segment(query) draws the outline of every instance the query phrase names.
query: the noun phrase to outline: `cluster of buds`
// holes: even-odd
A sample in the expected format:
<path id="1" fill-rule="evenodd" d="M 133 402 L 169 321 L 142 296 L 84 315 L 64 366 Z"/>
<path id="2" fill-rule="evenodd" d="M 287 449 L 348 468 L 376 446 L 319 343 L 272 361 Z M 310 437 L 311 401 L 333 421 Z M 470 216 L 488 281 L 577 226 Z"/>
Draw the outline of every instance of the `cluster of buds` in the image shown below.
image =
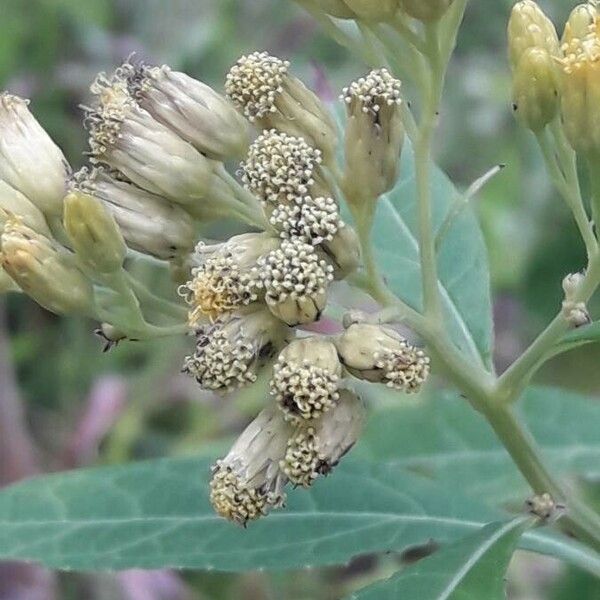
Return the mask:
<path id="1" fill-rule="evenodd" d="M 313 9 L 322 10 L 325 14 L 342 19 L 363 20 L 369 22 L 389 22 L 399 15 L 404 15 L 425 23 L 434 22 L 443 17 L 448 10 L 453 0 L 296 0 L 300 4 Z"/>

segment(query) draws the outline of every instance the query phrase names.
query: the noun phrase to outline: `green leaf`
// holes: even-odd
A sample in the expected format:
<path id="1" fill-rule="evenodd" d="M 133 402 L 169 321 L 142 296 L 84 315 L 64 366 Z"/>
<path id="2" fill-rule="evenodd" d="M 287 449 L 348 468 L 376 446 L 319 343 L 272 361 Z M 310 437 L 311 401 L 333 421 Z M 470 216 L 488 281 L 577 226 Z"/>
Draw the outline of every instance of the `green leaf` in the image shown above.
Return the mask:
<path id="1" fill-rule="evenodd" d="M 397 575 L 363 589 L 351 597 L 356 600 L 389 600 L 401 598 L 427 600 L 500 600 L 506 599 L 505 582 L 505 574 L 520 537 L 525 529 L 532 523 L 531 519 L 518 518 L 509 522 L 498 522 L 485 526 L 482 530 L 455 543 L 443 548 Z"/>
<path id="2" fill-rule="evenodd" d="M 489 366 L 492 352 L 492 316 L 487 252 L 478 222 L 471 208 L 467 207 L 451 224 L 440 245 L 438 255 L 438 265 L 441 295 L 446 318 L 453 341 L 462 351 L 484 365 Z M 418 239 L 418 206 L 415 179 L 414 153 L 407 143 L 402 155 L 401 178 L 395 189 L 380 199 L 374 225 L 373 240 L 378 258 L 378 263 L 392 290 L 409 305 L 420 310 L 422 302 Z M 432 166 L 431 188 L 433 201 L 433 219 L 435 231 L 439 229 L 458 194 L 453 185 L 443 172 Z"/>
<path id="3" fill-rule="evenodd" d="M 368 459 L 388 462 L 434 478 L 443 485 L 456 485 L 468 495 L 499 504 L 511 499 L 522 499 L 528 492 L 528 486 L 487 423 L 465 400 L 450 392 L 440 392 L 415 404 L 398 403 L 397 395 L 393 400 L 395 406 L 382 409 L 372 414 L 367 429 L 357 449 Z M 556 388 L 535 387 L 527 390 L 517 409 L 526 425 L 532 432 L 540 447 L 543 458 L 557 472 L 600 476 L 600 439 L 597 426 L 600 421 L 600 402 Z M 385 397 L 386 391 L 372 387 L 364 389 L 364 396 Z"/>
<path id="4" fill-rule="evenodd" d="M 453 541 L 473 532 L 492 521 L 503 518 L 503 514 L 459 494 L 456 486 L 447 489 L 397 468 L 368 463 L 344 464 L 329 478 L 318 482 L 310 491 L 298 490 L 291 492 L 288 507 L 248 526 L 247 531 L 216 517 L 208 501 L 209 462 L 194 458 L 153 461 L 118 467 L 83 470 L 37 478 L 0 491 L 0 559 L 35 560 L 50 568 L 89 570 L 168 567 L 212 569 L 231 571 L 298 568 L 344 563 L 359 554 L 382 551 L 400 551 L 433 538 L 440 543 Z M 600 574 L 600 560 L 569 539 L 543 532 L 532 532 L 522 539 L 524 547 L 563 558 Z"/>

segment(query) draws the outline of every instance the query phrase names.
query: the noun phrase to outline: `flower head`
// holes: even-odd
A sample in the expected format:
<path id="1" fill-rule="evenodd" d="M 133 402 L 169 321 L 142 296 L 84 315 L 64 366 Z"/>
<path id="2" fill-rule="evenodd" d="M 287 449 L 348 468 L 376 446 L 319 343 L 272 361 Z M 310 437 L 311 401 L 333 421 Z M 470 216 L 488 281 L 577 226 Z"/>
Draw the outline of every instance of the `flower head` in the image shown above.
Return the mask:
<path id="1" fill-rule="evenodd" d="M 90 88 L 98 100 L 93 108 L 87 108 L 85 122 L 90 134 L 91 159 L 93 163 L 103 163 L 120 172 L 141 188 L 179 204 L 191 205 L 207 197 L 212 183 L 212 165 L 210 161 L 177 134 L 157 121 L 132 98 L 124 81 L 117 76 L 110 78 L 101 73 Z"/>
<path id="2" fill-rule="evenodd" d="M 27 100 L 4 92 L 0 94 L 0 178 L 24 195 L 44 213 L 54 216 L 60 216 L 62 212 L 62 203 L 66 190 L 66 184 L 69 167 L 64 155 L 29 111 Z"/>
<path id="3" fill-rule="evenodd" d="M 271 383 L 271 392 L 288 420 L 295 421 L 305 421 L 317 418 L 335 406 L 339 398 L 339 386 L 342 369 L 335 345 L 326 339 L 316 337 L 294 340 L 281 352 L 274 367 Z"/>
<path id="4" fill-rule="evenodd" d="M 364 323 L 354 323 L 337 339 L 336 343 L 341 361 L 351 374 L 359 378 L 372 382 L 383 383 L 390 387 L 410 393 L 419 391 L 423 383 L 427 380 L 430 370 L 430 360 L 423 351 L 412 346 L 399 334 L 395 330 L 383 326 Z"/>
<path id="5" fill-rule="evenodd" d="M 242 156 L 247 150 L 249 142 L 249 132 L 247 123 L 227 100 L 207 85 L 181 72 L 174 71 L 166 65 L 160 66 L 151 66 L 141 63 L 133 64 L 126 62 L 116 71 L 126 82 L 129 91 L 141 107 L 150 113 L 154 119 L 169 128 L 204 154 L 211 158 L 222 161 Z"/>
<path id="6" fill-rule="evenodd" d="M 85 167 L 74 175 L 71 181 L 71 187 L 98 198 L 112 214 L 130 248 L 151 256 L 164 260 L 170 260 L 191 252 L 196 238 L 196 232 L 192 216 L 182 208 L 125 180 L 118 172 L 100 168 L 89 169 Z"/>
<path id="7" fill-rule="evenodd" d="M 4 181 L 0 179 L 0 233 L 6 222 L 12 217 L 18 217 L 24 225 L 37 232 L 47 237 L 51 237 L 51 233 L 43 213 L 25 196 L 20 192 Z"/>
<path id="8" fill-rule="evenodd" d="M 281 470 L 280 464 L 284 457 L 291 430 L 275 408 L 271 407 L 262 411 L 240 436 L 226 457 L 218 461 L 214 467 L 210 488 L 210 500 L 217 513 L 223 517 L 238 524 L 245 526 L 248 521 L 255 520 L 268 513 L 270 509 L 282 506 L 285 500 L 284 487 L 287 482 L 286 474 Z"/>
<path id="9" fill-rule="evenodd" d="M 256 381 L 258 371 L 277 353 L 278 349 L 284 342 L 288 334 L 287 329 L 267 311 L 260 309 L 252 311 L 240 312 L 225 316 L 213 323 L 199 328 L 197 332 L 196 352 L 186 358 L 183 371 L 195 377 L 203 389 L 222 392 L 230 391 Z"/>
<path id="10" fill-rule="evenodd" d="M 196 249 L 195 260 L 198 264 L 192 271 L 192 279 L 179 288 L 180 293 L 192 307 L 190 313 L 190 324 L 194 325 L 203 318 L 214 319 L 225 313 L 233 311 L 256 301 L 262 284 L 256 269 L 258 259 L 263 255 L 278 247 L 280 241 L 264 233 L 256 234 L 252 233 L 233 237 L 225 243 L 208 246 L 201 242 Z"/>
<path id="11" fill-rule="evenodd" d="M 339 400 L 334 407 L 318 420 L 296 428 L 288 443 L 282 468 L 291 484 L 309 488 L 318 477 L 327 475 L 349 451 L 357 441 L 363 426 L 365 417 L 365 410 L 362 402 L 356 394 L 347 390 L 341 390 Z"/>
<path id="12" fill-rule="evenodd" d="M 273 314 L 291 326 L 317 321 L 325 307 L 327 299 L 327 289 L 333 278 L 333 267 L 318 255 L 314 247 L 296 238 L 282 241 L 280 248 L 259 259 L 258 264 L 266 294 L 267 305 Z"/>

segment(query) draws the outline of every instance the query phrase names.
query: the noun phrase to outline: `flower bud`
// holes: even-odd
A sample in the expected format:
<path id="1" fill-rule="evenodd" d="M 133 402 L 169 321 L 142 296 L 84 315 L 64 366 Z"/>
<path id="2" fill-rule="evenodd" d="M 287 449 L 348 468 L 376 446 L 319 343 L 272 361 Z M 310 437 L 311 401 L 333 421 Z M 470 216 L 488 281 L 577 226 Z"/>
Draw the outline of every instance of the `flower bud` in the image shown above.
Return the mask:
<path id="1" fill-rule="evenodd" d="M 400 8 L 408 15 L 423 22 L 430 22 L 439 20 L 448 10 L 453 0 L 399 0 Z"/>
<path id="2" fill-rule="evenodd" d="M 13 216 L 18 217 L 24 225 L 47 237 L 52 237 L 43 213 L 25 196 L 20 192 L 4 181 L 0 180 L 0 233 L 6 222 Z"/>
<path id="3" fill-rule="evenodd" d="M 310 323 L 319 319 L 327 301 L 327 289 L 333 278 L 333 267 L 319 257 L 314 247 L 299 240 L 283 240 L 280 248 L 259 259 L 258 268 L 265 289 L 267 306 L 275 316 L 291 326 Z"/>
<path id="4" fill-rule="evenodd" d="M 213 163 L 170 129 L 158 122 L 132 99 L 123 82 L 116 79 L 110 80 L 100 75 L 90 89 L 98 98 L 97 107 L 88 108 L 85 123 L 90 133 L 89 142 L 93 164 L 103 163 L 119 171 L 141 188 L 179 204 L 192 206 L 200 200 L 208 198 L 213 180 Z"/>
<path id="5" fill-rule="evenodd" d="M 558 69 L 554 59 L 543 49 L 532 47 L 523 54 L 515 71 L 513 81 L 513 107 L 517 117 L 523 126 L 535 132 L 539 132 L 554 119 L 558 112 L 559 105 L 558 78 Z"/>
<path id="6" fill-rule="evenodd" d="M 93 306 L 93 291 L 92 284 L 76 266 L 73 255 L 49 239 L 35 232 L 15 218 L 10 220 L 5 226 L 1 238 L 1 264 L 4 269 L 23 291 L 35 300 L 40 305 L 57 314 L 89 314 Z"/>
<path id="7" fill-rule="evenodd" d="M 565 57 L 561 62 L 562 69 L 560 86 L 561 96 L 561 109 L 565 133 L 571 145 L 576 152 L 589 156 L 597 156 L 600 152 L 600 60 L 600 39 L 599 30 L 600 20 L 597 19 L 584 38 L 574 38 L 569 44 L 564 47 Z"/>
<path id="8" fill-rule="evenodd" d="M 122 341 L 129 339 L 126 333 L 120 329 L 108 323 L 102 323 L 93 333 L 104 341 L 103 351 L 104 353 L 108 352 L 117 346 Z"/>
<path id="9" fill-rule="evenodd" d="M 118 179 L 102 169 L 89 170 L 85 168 L 74 175 L 73 187 L 98 198 L 112 214 L 128 246 L 135 250 L 162 260 L 169 260 L 188 253 L 193 249 L 196 236 L 194 221 L 188 212 L 158 196 L 144 190 L 131 183 Z"/>
<path id="10" fill-rule="evenodd" d="M 203 389 L 219 392 L 228 392 L 256 381 L 257 375 L 261 368 L 272 359 L 289 335 L 289 330 L 266 310 L 259 310 L 240 312 L 221 318 L 214 323 L 199 328 L 197 332 L 196 352 L 185 359 L 184 372 L 194 377 Z"/>
<path id="11" fill-rule="evenodd" d="M 343 187 L 349 202 L 358 203 L 377 198 L 394 187 L 398 177 L 399 161 L 404 139 L 404 128 L 401 116 L 401 82 L 393 78 L 386 69 L 372 71 L 343 90 L 342 99 L 347 107 L 348 117 L 345 142 L 346 150 L 346 166 Z"/>
<path id="12" fill-rule="evenodd" d="M 598 9 L 593 5 L 589 3 L 585 3 L 577 6 L 573 9 L 565 26 L 561 44 L 568 46 L 575 39 L 582 39 L 586 37 L 590 31 L 590 27 L 593 25 L 595 20 L 598 15 Z"/>
<path id="13" fill-rule="evenodd" d="M 398 0 L 344 0 L 345 4 L 360 18 L 369 21 L 380 22 L 390 20 L 398 10 Z"/>
<path id="14" fill-rule="evenodd" d="M 329 240 L 325 240 L 320 247 L 320 252 L 326 256 L 328 261 L 333 267 L 334 280 L 342 280 L 357 270 L 361 262 L 361 251 L 358 236 L 353 228 L 346 224 L 340 227 L 335 235 Z"/>
<path id="15" fill-rule="evenodd" d="M 271 391 L 287 420 L 299 422 L 318 418 L 333 407 L 339 399 L 338 389 L 342 372 L 342 368 L 335 345 L 326 339 L 319 337 L 309 337 L 291 342 L 280 354 L 274 367 L 271 383 Z"/>
<path id="16" fill-rule="evenodd" d="M 223 517 L 245 527 L 248 521 L 255 520 L 267 514 L 270 509 L 281 507 L 285 500 L 284 487 L 288 480 L 280 466 L 286 451 L 287 442 L 291 434 L 291 429 L 274 406 L 262 411 L 240 436 L 224 459 L 218 461 L 213 468 L 210 486 L 210 500 L 216 512 Z"/>
<path id="17" fill-rule="evenodd" d="M 412 346 L 398 333 L 393 329 L 382 326 L 363 323 L 351 325 L 335 342 L 342 362 L 351 374 L 361 379 L 376 383 L 384 383 L 389 387 L 404 391 L 408 393 L 417 392 L 428 377 L 430 369 L 430 360 L 422 351 Z"/>
<path id="18" fill-rule="evenodd" d="M 64 226 L 73 248 L 81 263 L 93 271 L 106 274 L 113 273 L 122 268 L 127 251 L 125 242 L 114 218 L 101 201 L 90 195 L 74 191 L 67 195 L 64 201 Z"/>
<path id="19" fill-rule="evenodd" d="M 326 476 L 351 449 L 359 438 L 365 419 L 365 411 L 363 403 L 357 395 L 347 390 L 341 390 L 338 403 L 318 420 L 313 422 L 308 426 L 298 427 L 288 442 L 286 453 L 281 467 L 292 485 L 308 488 L 320 476 Z"/>
<path id="20" fill-rule="evenodd" d="M 249 129 L 247 123 L 227 100 L 207 85 L 165 65 L 160 67 L 126 63 L 116 71 L 126 79 L 129 91 L 141 107 L 147 111 L 157 121 L 169 128 L 205 155 L 216 160 L 223 161 L 244 156 L 249 144 Z"/>
<path id="21" fill-rule="evenodd" d="M 325 195 L 328 189 L 321 167 L 322 157 L 321 151 L 309 145 L 304 139 L 273 130 L 263 132 L 250 147 L 246 160 L 241 165 L 241 177 L 246 188 L 263 202 L 276 206 L 285 203 L 291 203 L 310 195 L 314 196 Z"/>
<path id="22" fill-rule="evenodd" d="M 508 26 L 508 37 L 509 57 L 512 68 L 516 69 L 521 58 L 527 50 L 534 47 L 544 50 L 552 57 L 560 57 L 560 46 L 554 25 L 533 0 L 521 0 L 513 6 Z"/>
<path id="23" fill-rule="evenodd" d="M 49 215 L 60 216 L 62 212 L 62 202 L 65 194 L 68 165 L 64 155 L 37 121 L 28 109 L 28 101 L 4 92 L 0 96 L 0 178 L 24 195 L 44 213 Z"/>
<path id="24" fill-rule="evenodd" d="M 249 120 L 264 129 L 277 129 L 288 134 L 305 139 L 308 144 L 321 150 L 326 164 L 334 160 L 337 141 L 337 130 L 334 122 L 321 100 L 298 79 L 288 73 L 289 63 L 265 53 L 256 52 L 247 56 L 242 56 L 231 69 L 227 76 L 225 88 L 227 96 Z"/>
<path id="25" fill-rule="evenodd" d="M 562 285 L 565 296 L 562 305 L 562 313 L 563 317 L 572 327 L 577 328 L 589 324 L 591 320 L 586 304 L 577 300 L 581 287 L 584 281 L 585 277 L 582 273 L 570 274 L 564 278 Z"/>
<path id="26" fill-rule="evenodd" d="M 256 270 L 258 258 L 279 247 L 279 241 L 265 233 L 250 233 L 232 237 L 225 243 L 207 246 L 203 242 L 197 245 L 194 260 L 198 266 L 192 269 L 192 279 L 179 288 L 179 293 L 191 307 L 189 321 L 193 326 L 206 317 L 213 320 L 223 314 L 248 305 L 258 300 L 261 286 L 261 280 Z"/>

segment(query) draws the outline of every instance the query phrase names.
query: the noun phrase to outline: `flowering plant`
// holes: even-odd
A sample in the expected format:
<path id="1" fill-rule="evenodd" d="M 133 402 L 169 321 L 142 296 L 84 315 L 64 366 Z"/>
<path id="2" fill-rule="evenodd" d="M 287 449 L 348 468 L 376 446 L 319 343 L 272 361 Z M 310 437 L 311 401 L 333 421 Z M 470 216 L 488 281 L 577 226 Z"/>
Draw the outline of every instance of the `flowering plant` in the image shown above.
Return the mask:
<path id="1" fill-rule="evenodd" d="M 493 366 L 488 264 L 471 201 L 499 168 L 492 169 L 460 195 L 432 163 L 432 149 L 447 71 L 468 0 L 297 0 L 334 38 L 371 68 L 341 91 L 340 109 L 329 106 L 294 75 L 292 64 L 262 51 L 242 56 L 226 75 L 224 95 L 183 73 L 130 60 L 91 84 L 93 100 L 84 110 L 89 137 L 89 164 L 75 173 L 21 98 L 5 93 L 0 97 L 0 285 L 6 291 L 23 292 L 57 315 L 84 315 L 96 320 L 107 350 L 116 344 L 175 336 L 194 344 L 182 367 L 203 389 L 220 395 L 225 403 L 230 393 L 267 382 L 262 408 L 204 480 L 196 460 L 173 460 L 37 480 L 0 492 L 0 516 L 26 541 L 19 546 L 0 522 L 0 556 L 38 560 L 57 568 L 201 567 L 233 570 L 337 563 L 364 552 L 404 549 L 434 539 L 445 546 L 419 564 L 352 597 L 503 597 L 504 574 L 516 546 L 558 556 L 600 575 L 600 518 L 542 457 L 515 405 L 536 391 L 527 388 L 539 367 L 554 355 L 599 339 L 587 305 L 600 284 L 600 250 L 594 225 L 600 212 L 599 113 L 600 16 L 593 2 L 574 8 L 560 41 L 554 25 L 533 0 L 517 1 L 509 18 L 508 41 L 516 119 L 535 136 L 550 177 L 574 218 L 589 260 L 578 273 L 564 275 L 564 300 L 555 319 L 508 369 L 498 376 Z M 374 467 L 364 456 L 334 471 L 362 436 L 370 402 L 385 391 L 410 414 L 409 394 L 420 393 L 418 405 L 450 388 L 461 394 L 459 427 L 478 413 L 491 428 L 532 490 L 483 499 L 470 492 L 449 496 L 448 482 L 460 483 L 460 464 L 448 465 L 445 475 L 431 456 L 419 456 L 417 440 L 405 455 L 391 454 L 387 465 Z M 172 275 L 172 296 L 159 295 L 128 268 L 141 257 Z M 226 219 L 236 221 L 240 233 L 216 242 L 200 235 L 204 225 Z M 400 422 L 397 435 L 400 445 L 419 434 Z M 48 513 L 36 528 L 37 500 L 48 503 Z M 590 180 L 591 198 L 586 202 L 580 181 Z M 480 463 L 483 482 L 495 471 Z M 111 500 L 105 504 L 93 496 L 100 490 Z"/>

